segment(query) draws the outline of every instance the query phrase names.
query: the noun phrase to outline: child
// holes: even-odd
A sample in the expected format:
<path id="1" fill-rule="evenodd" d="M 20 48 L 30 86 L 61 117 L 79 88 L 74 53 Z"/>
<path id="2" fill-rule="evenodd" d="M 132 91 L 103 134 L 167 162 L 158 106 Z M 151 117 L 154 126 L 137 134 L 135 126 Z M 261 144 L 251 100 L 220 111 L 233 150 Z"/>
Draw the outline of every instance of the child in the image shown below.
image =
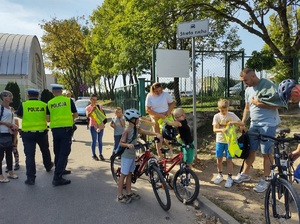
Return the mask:
<path id="1" fill-rule="evenodd" d="M 110 125 L 114 130 L 114 147 L 112 153 L 113 155 L 118 146 L 124 130 L 125 124 L 125 122 L 123 118 L 122 109 L 120 107 L 116 107 L 115 112 L 115 117 L 111 119 Z"/>
<path id="2" fill-rule="evenodd" d="M 223 181 L 222 166 L 223 154 L 225 150 L 225 154 L 227 163 L 228 177 L 226 181 L 225 186 L 226 188 L 230 188 L 232 186 L 233 182 L 232 176 L 233 168 L 232 158 L 229 153 L 228 150 L 228 145 L 223 133 L 227 130 L 226 127 L 228 125 L 232 125 L 237 124 L 241 126 L 244 126 L 244 124 L 233 112 L 229 112 L 228 109 L 229 105 L 229 101 L 225 99 L 220 99 L 218 102 L 218 108 L 220 112 L 214 115 L 212 124 L 213 126 L 213 130 L 216 134 L 216 148 L 217 166 L 218 174 L 215 180 L 214 181 L 215 184 L 219 184 Z"/>
<path id="3" fill-rule="evenodd" d="M 191 169 L 194 158 L 195 150 L 194 148 L 193 139 L 190 128 L 186 119 L 186 116 L 184 110 L 181 108 L 176 108 L 173 112 L 173 114 L 175 121 L 165 121 L 166 124 L 169 125 L 176 127 L 178 127 L 179 134 L 182 141 L 185 145 L 190 146 L 183 149 L 184 158 L 184 162 L 185 160 Z"/>
<path id="4" fill-rule="evenodd" d="M 138 123 L 141 116 L 139 112 L 135 109 L 129 109 L 125 111 L 124 116 L 129 126 L 125 129 L 120 141 L 120 146 L 126 148 L 121 157 L 121 173 L 118 186 L 118 201 L 122 203 L 130 203 L 132 199 L 140 199 L 139 195 L 131 191 L 131 173 L 134 172 L 135 167 L 135 163 L 136 153 L 134 147 L 134 145 L 138 142 L 136 141 L 138 133 L 142 134 L 151 135 L 158 137 L 162 142 L 162 136 L 158 133 L 156 133 L 137 128 Z M 126 177 L 126 195 L 123 195 L 123 185 Z"/>

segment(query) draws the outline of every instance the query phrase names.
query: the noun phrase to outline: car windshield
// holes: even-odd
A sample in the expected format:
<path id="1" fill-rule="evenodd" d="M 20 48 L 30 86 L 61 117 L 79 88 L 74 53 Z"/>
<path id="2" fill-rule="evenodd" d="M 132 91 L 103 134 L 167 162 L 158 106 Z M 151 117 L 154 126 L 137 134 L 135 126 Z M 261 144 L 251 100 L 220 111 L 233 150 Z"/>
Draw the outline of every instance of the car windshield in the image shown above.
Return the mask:
<path id="1" fill-rule="evenodd" d="M 90 101 L 89 103 L 89 100 L 79 100 L 75 102 L 75 106 L 79 108 L 85 107 L 89 105 Z"/>

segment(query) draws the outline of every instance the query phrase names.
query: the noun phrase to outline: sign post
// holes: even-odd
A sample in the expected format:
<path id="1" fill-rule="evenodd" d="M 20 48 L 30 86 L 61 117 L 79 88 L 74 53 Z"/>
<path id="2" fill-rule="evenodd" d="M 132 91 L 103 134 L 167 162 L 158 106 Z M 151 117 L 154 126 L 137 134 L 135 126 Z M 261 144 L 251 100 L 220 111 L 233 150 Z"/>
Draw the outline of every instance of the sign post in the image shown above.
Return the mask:
<path id="1" fill-rule="evenodd" d="M 195 37 L 200 36 L 206 36 L 208 35 L 209 27 L 209 21 L 210 20 L 206 19 L 205 20 L 191 21 L 178 24 L 177 29 L 177 34 L 179 39 L 190 38 L 192 38 L 192 65 L 193 85 L 193 123 L 194 145 L 196 150 L 195 151 L 195 155 L 197 155 L 197 130 L 196 103 L 196 84 L 195 59 L 196 61 L 195 54 Z"/>

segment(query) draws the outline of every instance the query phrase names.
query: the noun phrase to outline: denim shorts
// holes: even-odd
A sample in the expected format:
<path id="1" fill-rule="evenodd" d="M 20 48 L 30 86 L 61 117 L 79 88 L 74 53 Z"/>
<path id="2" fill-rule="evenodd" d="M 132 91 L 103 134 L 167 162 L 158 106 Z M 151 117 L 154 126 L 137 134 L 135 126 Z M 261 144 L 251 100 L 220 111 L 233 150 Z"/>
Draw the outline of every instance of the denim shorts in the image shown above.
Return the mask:
<path id="1" fill-rule="evenodd" d="M 233 159 L 232 158 L 229 153 L 228 149 L 228 145 L 229 144 L 225 143 L 216 142 L 216 157 L 218 158 L 222 158 L 224 155 L 224 151 L 225 153 L 225 157 L 229 159 Z"/>
<path id="2" fill-rule="evenodd" d="M 260 145 L 261 153 L 264 154 L 272 154 L 273 149 L 273 145 L 274 145 L 272 141 L 261 141 L 257 136 L 249 134 L 250 144 L 250 150 L 257 151 L 259 148 Z M 261 126 L 251 125 L 249 129 L 249 133 L 253 132 L 255 133 L 262 134 L 270 136 L 275 137 L 276 133 L 276 130 L 277 126 L 273 127 L 267 126 Z"/>
<path id="3" fill-rule="evenodd" d="M 121 173 L 124 175 L 128 175 L 130 173 L 134 172 L 135 166 L 135 159 L 121 157 Z"/>

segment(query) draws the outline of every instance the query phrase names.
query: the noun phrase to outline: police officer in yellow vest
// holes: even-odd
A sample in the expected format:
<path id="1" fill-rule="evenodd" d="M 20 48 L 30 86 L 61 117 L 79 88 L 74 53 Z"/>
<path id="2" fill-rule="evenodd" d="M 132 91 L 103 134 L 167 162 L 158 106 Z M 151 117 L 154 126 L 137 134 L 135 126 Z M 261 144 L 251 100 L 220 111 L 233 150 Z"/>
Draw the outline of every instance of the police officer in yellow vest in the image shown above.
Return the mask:
<path id="1" fill-rule="evenodd" d="M 72 128 L 74 121 L 74 119 L 78 117 L 78 114 L 74 102 L 69 98 L 62 95 L 62 85 L 56 84 L 51 84 L 53 93 L 55 97 L 48 102 L 47 113 L 47 118 L 50 123 L 50 127 L 52 131 L 53 139 L 53 145 L 55 157 L 54 161 L 55 165 L 55 169 L 52 184 L 55 186 L 66 185 L 71 183 L 71 181 L 63 178 L 62 175 L 65 174 L 65 170 L 67 163 L 68 157 L 71 151 L 72 135 Z"/>
<path id="2" fill-rule="evenodd" d="M 46 115 L 47 104 L 39 100 L 38 99 L 39 95 L 39 91 L 34 89 L 28 89 L 28 100 L 22 103 L 19 107 L 16 113 L 18 117 L 22 118 L 22 139 L 24 147 L 24 151 L 26 158 L 26 170 L 27 180 L 25 180 L 25 184 L 31 185 L 35 184 L 36 173 L 35 154 L 36 148 L 36 144 L 38 144 L 42 154 L 44 167 L 48 173 L 53 167 L 53 163 L 51 160 L 51 155 L 49 149 L 48 133 Z"/>

